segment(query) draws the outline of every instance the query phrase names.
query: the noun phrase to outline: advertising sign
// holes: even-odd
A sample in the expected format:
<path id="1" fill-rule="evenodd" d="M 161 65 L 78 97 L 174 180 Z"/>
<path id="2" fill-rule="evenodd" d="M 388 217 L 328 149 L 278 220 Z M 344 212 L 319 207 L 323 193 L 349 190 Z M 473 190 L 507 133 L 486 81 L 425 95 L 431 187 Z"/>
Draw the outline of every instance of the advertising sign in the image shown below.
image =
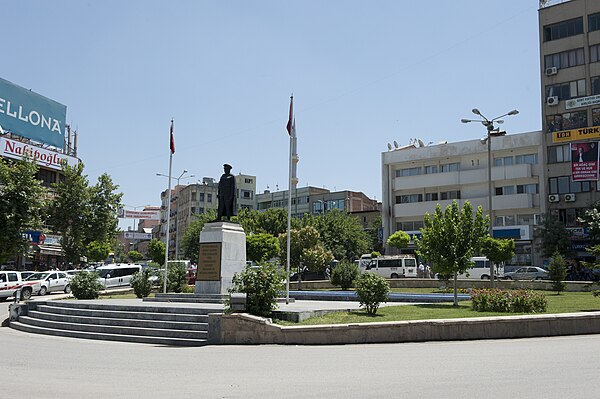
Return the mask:
<path id="1" fill-rule="evenodd" d="M 120 208 L 118 212 L 118 217 L 121 218 L 131 219 L 154 220 L 160 220 L 160 210 L 148 210 L 140 211 L 128 210 Z"/>
<path id="2" fill-rule="evenodd" d="M 197 281 L 220 281 L 221 275 L 221 243 L 200 243 L 200 247 L 199 254 L 197 272 Z"/>
<path id="3" fill-rule="evenodd" d="M 582 128 L 570 130 L 563 131 L 553 132 L 553 143 L 576 141 L 587 139 L 596 139 L 600 138 L 600 126 L 591 126 L 593 127 Z"/>
<path id="4" fill-rule="evenodd" d="M 572 181 L 581 181 L 598 180 L 598 142 L 587 142 L 585 143 L 571 143 Z"/>
<path id="5" fill-rule="evenodd" d="M 63 162 L 71 166 L 75 166 L 79 162 L 77 158 L 46 149 L 3 137 L 0 137 L 0 156 L 15 159 L 20 159 L 27 157 L 35 161 L 36 164 L 50 169 L 61 170 Z"/>
<path id="6" fill-rule="evenodd" d="M 572 99 L 567 100 L 565 103 L 565 107 L 567 110 L 570 109 L 591 106 L 600 104 L 600 95 L 593 95 L 595 96 L 590 96 Z"/>
<path id="7" fill-rule="evenodd" d="M 64 137 L 66 118 L 66 106 L 57 102 L 0 78 L 0 126 L 5 130 L 30 139 L 62 149 L 64 145 Z"/>
<path id="8" fill-rule="evenodd" d="M 152 239 L 152 235 L 151 233 L 131 232 L 124 232 L 124 237 L 125 239 L 144 240 L 150 240 Z"/>

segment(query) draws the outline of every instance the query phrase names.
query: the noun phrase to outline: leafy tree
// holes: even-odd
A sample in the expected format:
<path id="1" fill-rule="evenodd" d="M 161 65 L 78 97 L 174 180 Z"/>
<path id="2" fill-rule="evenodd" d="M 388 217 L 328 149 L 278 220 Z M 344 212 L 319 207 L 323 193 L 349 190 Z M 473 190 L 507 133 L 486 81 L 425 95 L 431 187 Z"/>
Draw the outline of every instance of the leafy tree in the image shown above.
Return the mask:
<path id="1" fill-rule="evenodd" d="M 331 263 L 334 258 L 331 252 L 327 250 L 321 245 L 316 245 L 315 247 L 309 248 L 304 249 L 302 256 L 302 264 L 306 267 L 311 271 L 315 271 L 320 272 L 325 270 Z"/>
<path id="2" fill-rule="evenodd" d="M 410 241 L 410 237 L 407 232 L 401 231 L 399 230 L 390 235 L 387 240 L 387 244 L 392 247 L 394 247 L 401 251 L 401 249 L 402 249 L 407 247 Z"/>
<path id="3" fill-rule="evenodd" d="M 324 270 L 327 265 L 327 260 L 331 261 L 332 255 L 325 250 L 320 242 L 320 236 L 318 231 L 312 226 L 307 226 L 299 229 L 292 229 L 290 235 L 290 269 L 300 270 L 300 264 L 306 266 L 311 271 L 317 272 Z M 280 257 L 283 260 L 287 259 L 287 234 L 283 233 L 279 235 Z"/>
<path id="4" fill-rule="evenodd" d="M 88 244 L 86 249 L 88 260 L 94 262 L 99 262 L 105 260 L 108 256 L 111 251 L 111 245 L 106 242 L 93 241 Z"/>
<path id="5" fill-rule="evenodd" d="M 489 236 L 484 237 L 481 243 L 481 251 L 490 261 L 494 265 L 502 264 L 509 261 L 513 258 L 515 245 L 513 239 L 496 239 L 488 235 Z"/>
<path id="6" fill-rule="evenodd" d="M 248 260 L 258 263 L 268 260 L 278 255 L 279 251 L 279 242 L 277 238 L 267 233 L 259 233 L 255 234 L 246 235 L 246 252 Z"/>
<path id="7" fill-rule="evenodd" d="M 86 241 L 102 241 L 111 242 L 115 239 L 118 229 L 118 221 L 117 214 L 118 210 L 121 206 L 121 199 L 124 194 L 116 192 L 120 186 L 113 184 L 111 177 L 105 173 L 100 176 L 96 185 L 89 187 L 89 195 L 88 226 L 92 226 L 86 230 Z"/>
<path id="8" fill-rule="evenodd" d="M 129 259 L 132 263 L 136 263 L 144 259 L 144 255 L 139 252 L 135 250 L 132 250 L 127 253 L 128 260 Z"/>
<path id="9" fill-rule="evenodd" d="M 0 158 L 0 263 L 19 254 L 25 254 L 28 248 L 28 243 L 22 233 L 27 229 L 38 229 L 41 225 L 41 217 L 46 195 L 45 190 L 40 181 L 36 180 L 35 175 L 38 169 L 36 165 L 28 159 L 16 161 L 11 161 Z"/>
<path id="10" fill-rule="evenodd" d="M 457 283 L 457 275 L 466 271 L 471 265 L 470 259 L 479 249 L 483 238 L 487 236 L 488 217 L 484 218 L 482 210 L 479 206 L 474 218 L 471 203 L 466 200 L 461 211 L 455 199 L 443 212 L 439 203 L 432 218 L 427 212 L 424 219 L 424 226 L 421 230 L 422 234 L 420 239 L 415 239 L 418 254 L 432 264 L 433 271 L 441 274 L 454 276 L 454 306 L 458 306 Z"/>
<path id="11" fill-rule="evenodd" d="M 564 291 L 566 285 L 564 281 L 567 276 L 567 268 L 566 263 L 564 259 L 560 253 L 556 252 L 552 257 L 549 263 L 548 270 L 549 278 L 552 282 L 552 287 L 559 295 L 561 291 Z"/>
<path id="12" fill-rule="evenodd" d="M 557 252 L 564 257 L 568 257 L 571 253 L 571 243 L 569 238 L 569 234 L 564 224 L 556 217 L 547 214 L 543 216 L 542 226 L 535 231 L 535 237 L 541 239 L 541 244 L 539 249 L 544 257 L 549 258 L 553 256 Z"/>
<path id="13" fill-rule="evenodd" d="M 74 166 L 70 166 L 66 164 L 63 166 L 64 180 L 53 185 L 56 193 L 55 198 L 50 207 L 50 218 L 54 231 L 60 233 L 62 237 L 61 244 L 66 261 L 74 263 L 79 263 L 81 256 L 85 254 L 86 248 L 85 240 L 93 226 L 89 226 L 90 198 L 90 194 L 87 177 L 83 175 L 84 164 L 80 163 Z"/>
<path id="14" fill-rule="evenodd" d="M 334 267 L 331 273 L 331 284 L 338 286 L 343 290 L 347 290 L 353 286 L 354 281 L 360 274 L 358 266 L 354 262 L 343 260 Z"/>
<path id="15" fill-rule="evenodd" d="M 205 224 L 214 221 L 217 216 L 215 209 L 210 209 L 203 213 L 196 216 L 195 220 L 188 226 L 183 234 L 181 245 L 182 250 L 185 257 L 194 263 L 198 263 L 200 233 Z M 163 253 L 163 259 L 164 257 L 164 251 Z M 162 262 L 164 264 L 164 258 Z"/>
<path id="16" fill-rule="evenodd" d="M 275 264 L 266 263 L 256 267 L 247 266 L 242 272 L 234 274 L 231 287 L 229 293 L 247 293 L 246 309 L 249 313 L 260 316 L 266 317 L 270 316 L 271 312 L 277 308 L 277 298 L 283 289 L 283 281 L 285 281 L 285 276 L 283 271 L 277 268 Z"/>
<path id="17" fill-rule="evenodd" d="M 590 206 L 590 208 L 586 210 L 582 218 L 584 222 L 588 225 L 589 229 L 590 236 L 595 244 L 596 243 L 600 242 L 600 201 L 597 201 Z"/>
<path id="18" fill-rule="evenodd" d="M 389 284 L 386 279 L 378 275 L 371 273 L 362 273 L 355 281 L 355 289 L 360 302 L 360 306 L 365 308 L 366 312 L 370 315 L 375 315 L 379 307 L 381 302 L 387 302 L 389 291 L 390 291 Z"/>
<path id="19" fill-rule="evenodd" d="M 157 263 L 161 266 L 163 266 L 165 261 L 165 257 L 166 247 L 165 243 L 156 239 L 152 239 L 148 245 L 148 254 L 151 260 Z"/>

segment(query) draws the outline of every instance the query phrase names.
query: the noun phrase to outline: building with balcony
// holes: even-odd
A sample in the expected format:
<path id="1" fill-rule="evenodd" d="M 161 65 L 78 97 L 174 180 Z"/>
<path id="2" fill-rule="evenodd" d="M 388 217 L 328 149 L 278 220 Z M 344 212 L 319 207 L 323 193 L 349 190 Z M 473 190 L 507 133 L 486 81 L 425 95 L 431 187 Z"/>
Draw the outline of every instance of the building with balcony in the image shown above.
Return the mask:
<path id="1" fill-rule="evenodd" d="M 418 237 L 426 213 L 433 214 L 438 204 L 444 209 L 455 199 L 461 207 L 468 200 L 476 210 L 480 205 L 485 214 L 489 214 L 488 203 L 488 162 L 487 141 L 478 139 L 466 141 L 425 146 L 413 144 L 382 153 L 382 207 L 383 243 L 393 232 L 401 230 Z M 540 216 L 545 212 L 544 169 L 541 161 L 543 157 L 542 131 L 492 137 L 491 146 L 492 163 L 491 168 L 493 224 L 493 235 L 497 238 L 513 238 L 516 244 L 515 257 L 511 263 L 517 265 L 542 264 L 533 247 L 533 229 L 540 221 Z"/>

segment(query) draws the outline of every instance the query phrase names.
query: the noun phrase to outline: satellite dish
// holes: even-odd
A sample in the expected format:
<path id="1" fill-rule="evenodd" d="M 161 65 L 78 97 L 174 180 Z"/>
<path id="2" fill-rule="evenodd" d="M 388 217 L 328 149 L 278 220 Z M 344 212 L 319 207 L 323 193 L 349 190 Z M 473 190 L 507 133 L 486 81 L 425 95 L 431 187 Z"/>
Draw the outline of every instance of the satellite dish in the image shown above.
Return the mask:
<path id="1" fill-rule="evenodd" d="M 399 146 L 397 142 L 397 141 L 392 142 L 394 143 L 394 147 L 397 148 L 399 148 Z"/>
<path id="2" fill-rule="evenodd" d="M 424 147 L 425 146 L 424 142 L 420 139 L 418 139 L 418 142 L 420 147 Z"/>
<path id="3" fill-rule="evenodd" d="M 392 150 L 392 145 L 389 143 L 387 144 L 388 150 Z"/>

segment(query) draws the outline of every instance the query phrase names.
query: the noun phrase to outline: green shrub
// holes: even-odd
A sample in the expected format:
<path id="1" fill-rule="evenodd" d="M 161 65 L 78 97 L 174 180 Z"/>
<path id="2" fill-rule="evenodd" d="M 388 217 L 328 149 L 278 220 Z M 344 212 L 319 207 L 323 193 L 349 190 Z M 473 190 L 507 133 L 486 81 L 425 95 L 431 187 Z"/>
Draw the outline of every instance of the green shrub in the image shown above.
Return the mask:
<path id="1" fill-rule="evenodd" d="M 184 262 L 169 262 L 168 266 L 167 275 L 167 292 L 181 293 L 184 285 L 187 285 L 187 271 L 186 266 Z"/>
<path id="2" fill-rule="evenodd" d="M 150 279 L 150 269 L 146 269 L 139 272 L 133 274 L 131 279 L 130 284 L 134 291 L 136 297 L 140 298 L 147 297 L 151 293 L 152 287 L 152 283 Z"/>
<path id="3" fill-rule="evenodd" d="M 372 315 L 376 314 L 377 311 L 381 302 L 387 302 L 388 296 L 390 289 L 387 280 L 382 277 L 372 273 L 363 273 L 354 282 L 356 291 L 360 302 L 360 306 L 365 308 L 368 314 Z"/>
<path id="4" fill-rule="evenodd" d="M 530 290 L 511 290 L 489 289 L 476 289 L 471 292 L 472 306 L 474 311 L 487 312 L 522 313 L 544 313 L 547 309 L 547 300 L 543 294 Z"/>
<path id="5" fill-rule="evenodd" d="M 333 268 L 331 275 L 331 284 L 341 287 L 342 290 L 346 290 L 352 287 L 355 279 L 359 276 L 360 272 L 358 266 L 354 263 L 347 261 L 342 261 Z"/>
<path id="6" fill-rule="evenodd" d="M 285 273 L 274 264 L 266 263 L 258 266 L 247 266 L 242 272 L 234 274 L 232 282 L 232 286 L 229 290 L 230 294 L 235 292 L 240 293 L 246 293 L 247 297 L 246 302 L 246 309 L 249 313 L 260 316 L 268 317 L 277 306 L 277 298 L 283 289 L 285 278 Z M 228 307 L 227 311 L 231 311 Z"/>
<path id="7" fill-rule="evenodd" d="M 71 291 L 74 297 L 78 299 L 97 299 L 99 295 L 100 290 L 104 288 L 103 284 L 99 281 L 98 276 L 96 273 L 80 271 L 70 280 Z"/>
<path id="8" fill-rule="evenodd" d="M 548 274 L 549 278 L 552 282 L 552 289 L 558 293 L 558 294 L 565 289 L 566 285 L 564 281 L 567 276 L 567 267 L 566 263 L 564 259 L 559 253 L 555 253 L 552 257 L 549 263 L 548 270 Z"/>

